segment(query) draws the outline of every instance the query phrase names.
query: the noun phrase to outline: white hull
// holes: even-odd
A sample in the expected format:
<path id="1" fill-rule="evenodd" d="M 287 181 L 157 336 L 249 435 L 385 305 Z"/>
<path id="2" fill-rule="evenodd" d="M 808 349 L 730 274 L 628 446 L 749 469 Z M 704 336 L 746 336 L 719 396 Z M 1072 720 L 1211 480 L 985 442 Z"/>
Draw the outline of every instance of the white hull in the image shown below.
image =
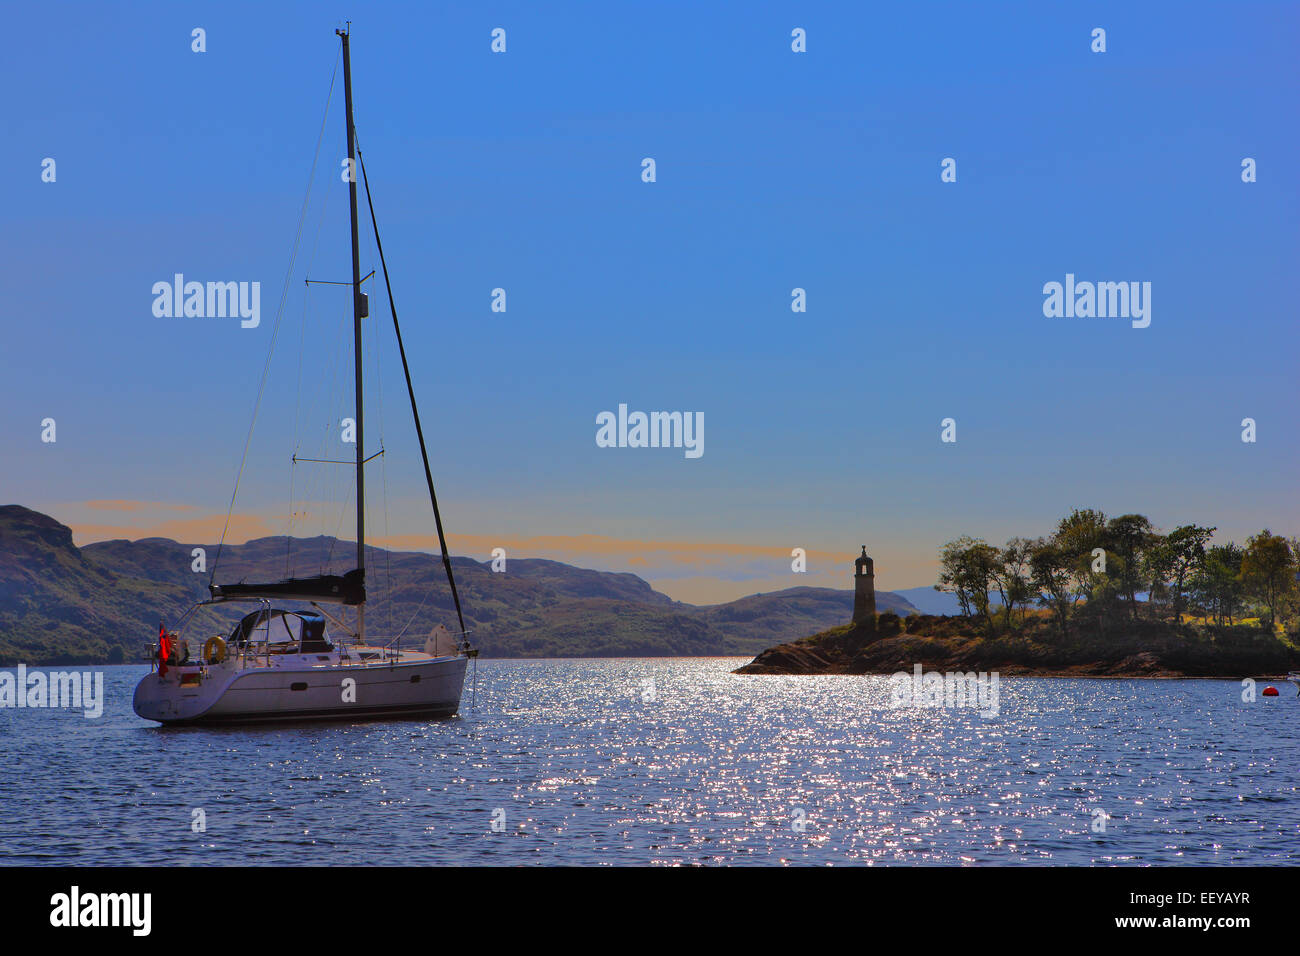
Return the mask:
<path id="1" fill-rule="evenodd" d="M 214 665 L 173 665 L 163 678 L 156 671 L 143 678 L 136 689 L 132 706 L 139 717 L 168 724 L 207 724 L 329 719 L 361 719 L 388 716 L 453 716 L 458 710 L 468 658 L 462 656 L 435 657 L 417 652 L 401 652 L 396 659 L 344 662 L 335 654 L 286 655 L 267 664 L 240 666 L 233 660 Z"/>

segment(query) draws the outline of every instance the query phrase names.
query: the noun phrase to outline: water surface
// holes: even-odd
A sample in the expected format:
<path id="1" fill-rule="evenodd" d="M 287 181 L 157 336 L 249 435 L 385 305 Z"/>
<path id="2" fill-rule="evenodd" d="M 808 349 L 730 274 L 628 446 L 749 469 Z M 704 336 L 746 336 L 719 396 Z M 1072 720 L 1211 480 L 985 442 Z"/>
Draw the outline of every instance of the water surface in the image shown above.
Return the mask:
<path id="1" fill-rule="evenodd" d="M 468 681 L 461 716 L 451 720 L 299 725 L 281 728 L 163 729 L 134 717 L 129 701 L 142 667 L 103 667 L 107 704 L 98 721 L 64 710 L 0 710 L 0 864 L 798 864 L 1300 864 L 1300 704 L 1291 685 L 1281 684 L 1282 697 L 1243 704 L 1237 682 L 1003 678 L 997 718 L 962 709 L 892 708 L 887 677 L 740 677 L 728 673 L 741 659 L 479 661 L 475 707 Z M 195 810 L 202 810 L 206 830 L 194 832 Z"/>

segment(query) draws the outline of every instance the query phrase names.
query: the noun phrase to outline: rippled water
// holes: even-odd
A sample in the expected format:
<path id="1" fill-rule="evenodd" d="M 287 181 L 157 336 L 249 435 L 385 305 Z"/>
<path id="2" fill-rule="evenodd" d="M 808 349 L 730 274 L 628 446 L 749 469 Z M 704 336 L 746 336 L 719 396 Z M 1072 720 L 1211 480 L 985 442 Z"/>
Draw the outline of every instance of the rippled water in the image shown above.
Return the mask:
<path id="1" fill-rule="evenodd" d="M 468 682 L 461 717 L 447 721 L 301 725 L 288 728 L 162 729 L 131 714 L 131 693 L 143 667 L 103 667 L 108 703 L 98 721 L 64 710 L 0 710 L 0 863 L 123 864 L 964 864 L 1298 863 L 1300 859 L 1300 704 L 1286 683 L 1279 698 L 1242 703 L 1237 682 L 1003 678 L 999 716 L 987 719 L 974 710 L 892 708 L 887 677 L 733 677 L 734 659 L 480 661 L 475 708 Z M 204 810 L 206 831 L 193 833 L 194 809 Z M 1093 832 L 1097 809 L 1106 813 L 1105 832 Z"/>

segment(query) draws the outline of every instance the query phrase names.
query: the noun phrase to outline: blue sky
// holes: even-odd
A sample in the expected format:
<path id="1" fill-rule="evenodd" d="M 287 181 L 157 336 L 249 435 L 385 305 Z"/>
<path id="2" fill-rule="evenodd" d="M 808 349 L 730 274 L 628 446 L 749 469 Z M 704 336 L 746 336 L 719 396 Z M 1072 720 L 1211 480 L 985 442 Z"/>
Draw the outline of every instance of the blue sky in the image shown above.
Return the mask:
<path id="1" fill-rule="evenodd" d="M 1292 4 L 685 4 L 362 4 L 352 12 L 356 116 L 454 549 L 486 559 L 491 546 L 641 574 L 674 596 L 701 601 L 802 584 L 845 586 L 858 543 L 868 543 L 882 587 L 929 585 L 941 543 L 965 532 L 994 540 L 1044 533 L 1072 506 L 1143 512 L 1164 528 L 1195 520 L 1239 540 L 1263 527 L 1296 534 L 1297 200 L 1298 8 Z M 224 516 L 272 327 L 337 53 L 336 20 L 311 4 L 54 4 L 11 11 L 1 76 L 12 97 L 1 159 L 6 358 L 0 384 L 1 498 L 53 513 L 87 539 L 145 534 Z M 347 293 L 315 288 L 303 339 L 303 278 L 347 279 L 346 188 L 337 175 L 344 142 L 339 95 L 328 118 L 311 213 L 237 510 L 254 530 L 285 531 L 292 450 L 319 442 L 325 419 L 346 412 L 346 340 L 337 336 Z M 416 535 L 432 533 L 382 294 L 372 298 L 383 405 L 387 507 L 372 497 L 371 528 Z M 151 285 L 178 272 L 192 279 L 261 282 L 263 322 L 153 317 Z M 706 452 L 595 447 L 595 415 L 618 407 L 704 412 Z M 1042 285 L 1069 272 L 1083 280 L 1152 282 L 1152 321 L 1044 318 Z M 294 489 L 346 494 L 346 476 L 296 472 Z M 809 575 L 790 574 L 791 547 L 811 552 Z M 957 159 L 957 183 L 939 182 L 942 158 Z M 957 443 L 940 443 L 942 418 L 957 419 Z M 792 288 L 807 289 L 808 312 L 791 313 Z M 489 51 L 492 28 L 507 30 L 507 53 Z M 806 29 L 808 53 L 790 51 L 792 28 Z M 57 420 L 57 443 L 39 441 L 43 418 Z M 1242 418 L 1257 420 L 1258 442 L 1240 441 Z M 1241 182 L 1242 158 L 1257 160 L 1258 182 Z M 42 158 L 57 160 L 57 182 L 41 182 Z M 489 311 L 495 287 L 507 289 L 507 312 Z M 640 181 L 645 156 L 657 160 L 657 183 Z M 192 28 L 206 29 L 207 52 L 191 52 Z M 1106 53 L 1090 51 L 1093 28 L 1106 29 Z M 367 242 L 362 271 L 379 265 Z"/>

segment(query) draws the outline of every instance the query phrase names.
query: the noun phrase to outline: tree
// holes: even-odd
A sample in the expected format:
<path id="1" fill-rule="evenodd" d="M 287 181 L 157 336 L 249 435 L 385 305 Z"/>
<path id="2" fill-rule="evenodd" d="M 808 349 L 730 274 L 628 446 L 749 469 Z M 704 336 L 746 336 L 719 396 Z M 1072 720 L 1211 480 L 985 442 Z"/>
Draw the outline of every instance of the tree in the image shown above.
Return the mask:
<path id="1" fill-rule="evenodd" d="M 1054 610 L 1062 639 L 1068 635 L 1067 620 L 1073 597 L 1070 588 L 1071 575 L 1069 560 L 1054 540 L 1039 538 L 1030 545 L 1029 561 L 1032 583 L 1038 592 L 1040 604 Z"/>
<path id="2" fill-rule="evenodd" d="M 983 540 L 963 536 L 945 545 L 941 557 L 941 571 L 938 588 L 956 593 L 965 613 L 969 616 L 972 608 L 985 619 L 990 635 L 994 632 L 990 609 L 990 592 L 995 582 L 1000 565 L 998 549 Z"/>
<path id="3" fill-rule="evenodd" d="M 1033 542 L 1014 536 L 999 553 L 995 581 L 1003 602 L 1006 629 L 1011 630 L 1013 612 L 1016 605 L 1027 606 L 1034 594 L 1029 563 Z"/>
<path id="4" fill-rule="evenodd" d="M 951 593 L 956 596 L 963 616 L 971 616 L 971 603 L 963 566 L 963 554 L 971 539 L 964 536 L 946 543 L 941 552 L 941 569 L 938 583 L 934 586 L 936 590 Z"/>
<path id="5" fill-rule="evenodd" d="M 1231 623 L 1241 605 L 1244 593 L 1241 577 L 1242 549 L 1233 543 L 1208 548 L 1202 565 L 1192 574 L 1189 585 L 1193 597 L 1220 626 Z"/>
<path id="6" fill-rule="evenodd" d="M 1267 610 L 1268 627 L 1271 631 L 1275 627 L 1278 609 L 1295 584 L 1293 576 L 1295 558 L 1286 539 L 1272 534 L 1267 528 L 1248 539 L 1242 559 L 1241 576 L 1248 593 L 1257 598 Z"/>
<path id="7" fill-rule="evenodd" d="M 1074 509 L 1070 515 L 1059 522 L 1054 538 L 1057 548 L 1065 560 L 1072 580 L 1074 593 L 1086 599 L 1090 599 L 1096 587 L 1103 582 L 1102 576 L 1107 574 L 1106 568 L 1112 558 L 1108 553 L 1102 570 L 1094 570 L 1095 552 L 1099 547 L 1105 552 L 1106 517 L 1101 511 L 1092 509 Z"/>
<path id="8" fill-rule="evenodd" d="M 1137 616 L 1137 592 L 1143 589 L 1143 570 L 1146 552 L 1158 538 L 1153 526 L 1145 516 L 1137 514 L 1127 514 L 1112 519 L 1107 523 L 1103 537 L 1108 551 L 1113 551 L 1119 559 L 1118 566 L 1114 569 L 1118 589 L 1128 600 L 1130 615 L 1135 620 Z"/>
<path id="9" fill-rule="evenodd" d="M 981 539 L 977 540 L 966 555 L 974 602 L 978 611 L 984 616 L 989 636 L 994 635 L 995 627 L 990 610 L 991 605 L 990 592 L 996 585 L 997 576 L 1001 569 L 1000 550 Z"/>
<path id="10" fill-rule="evenodd" d="M 1285 589 L 1282 598 L 1279 609 L 1279 617 L 1285 626 L 1289 626 L 1288 622 L 1295 624 L 1300 616 L 1300 537 L 1291 536 L 1288 540 L 1289 547 L 1292 555 L 1294 572 L 1290 586 Z M 1300 636 L 1299 632 L 1294 636 Z"/>
<path id="11" fill-rule="evenodd" d="M 1204 563 L 1206 555 L 1205 546 L 1216 529 L 1184 524 L 1165 535 L 1153 548 L 1149 563 L 1153 582 L 1158 583 L 1165 592 L 1171 596 L 1175 622 L 1181 620 L 1184 598 L 1190 578 Z"/>

